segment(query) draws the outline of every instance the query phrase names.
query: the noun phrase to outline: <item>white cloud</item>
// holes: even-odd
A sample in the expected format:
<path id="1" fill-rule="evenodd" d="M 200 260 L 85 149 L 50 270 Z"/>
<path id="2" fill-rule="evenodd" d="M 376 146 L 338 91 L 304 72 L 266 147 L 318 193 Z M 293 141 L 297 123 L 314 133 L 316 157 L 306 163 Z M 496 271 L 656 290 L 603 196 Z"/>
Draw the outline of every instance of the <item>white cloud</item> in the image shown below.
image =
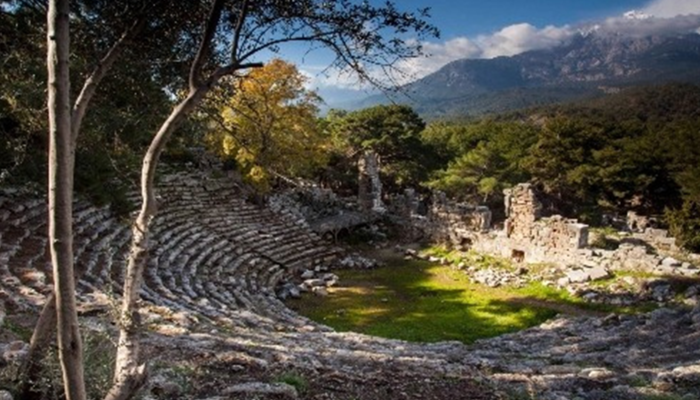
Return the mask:
<path id="1" fill-rule="evenodd" d="M 670 18 L 682 15 L 688 15 L 693 14 L 700 15 L 700 1 L 696 0 L 653 0 L 641 10 L 643 13 L 652 15 L 661 18 Z"/>
<path id="2" fill-rule="evenodd" d="M 569 39 L 575 32 L 570 26 L 559 27 L 549 26 L 541 29 L 527 23 L 521 23 L 508 26 L 494 33 L 487 35 L 480 35 L 473 39 L 463 37 L 459 37 L 440 43 L 426 42 L 422 43 L 425 56 L 402 61 L 398 67 L 405 73 L 395 78 L 403 83 L 422 77 L 436 71 L 449 62 L 467 58 L 493 58 L 501 56 L 512 56 L 526 51 L 553 47 L 562 43 Z"/>
<path id="3" fill-rule="evenodd" d="M 494 34 L 486 36 L 479 36 L 477 39 L 482 49 L 482 58 L 492 58 L 500 56 L 512 56 L 526 51 L 553 47 L 561 44 L 570 38 L 575 32 L 568 26 L 558 27 L 550 26 L 540 29 L 528 23 L 522 23 L 511 25 L 504 28 Z"/>
<path id="4" fill-rule="evenodd" d="M 598 26 L 599 30 L 635 37 L 640 37 L 650 35 L 666 35 L 685 34 L 695 32 L 700 28 L 700 14 L 695 14 L 679 15 L 667 18 L 663 18 L 652 16 L 643 10 L 642 15 L 648 15 L 644 18 L 630 18 L 628 12 L 622 17 L 608 18 Z"/>
<path id="5" fill-rule="evenodd" d="M 350 88 L 357 85 L 357 78 L 348 72 L 339 70 L 335 68 L 308 66 L 304 66 L 300 71 L 307 79 L 305 86 L 309 89 L 313 89 L 329 87 L 346 88 Z"/>
<path id="6" fill-rule="evenodd" d="M 401 81 L 408 81 L 425 76 L 437 70 L 446 64 L 457 59 L 468 58 L 478 58 L 482 56 L 483 51 L 477 43 L 465 37 L 458 37 L 442 43 L 425 42 L 421 44 L 425 56 L 408 59 L 401 62 L 398 67 L 403 72 L 402 77 L 396 77 Z"/>

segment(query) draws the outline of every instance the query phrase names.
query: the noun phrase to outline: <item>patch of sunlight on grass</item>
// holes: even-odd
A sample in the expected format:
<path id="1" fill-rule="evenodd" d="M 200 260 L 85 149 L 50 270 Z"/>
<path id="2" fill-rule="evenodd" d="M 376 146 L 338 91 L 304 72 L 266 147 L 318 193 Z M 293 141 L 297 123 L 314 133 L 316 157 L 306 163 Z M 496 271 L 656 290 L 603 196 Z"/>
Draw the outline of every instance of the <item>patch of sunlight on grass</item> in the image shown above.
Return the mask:
<path id="1" fill-rule="evenodd" d="M 502 288 L 492 289 L 471 283 L 464 273 L 445 266 L 434 265 L 427 262 L 398 260 L 390 262 L 387 267 L 366 271 L 340 271 L 342 286 L 332 289 L 329 296 L 324 298 L 309 295 L 300 300 L 291 301 L 288 305 L 303 315 L 341 331 L 353 331 L 385 337 L 424 342 L 432 342 L 444 340 L 457 340 L 468 343 L 481 338 L 494 336 L 523 329 L 541 323 L 557 314 L 560 310 L 544 302 L 528 301 L 535 295 Z"/>

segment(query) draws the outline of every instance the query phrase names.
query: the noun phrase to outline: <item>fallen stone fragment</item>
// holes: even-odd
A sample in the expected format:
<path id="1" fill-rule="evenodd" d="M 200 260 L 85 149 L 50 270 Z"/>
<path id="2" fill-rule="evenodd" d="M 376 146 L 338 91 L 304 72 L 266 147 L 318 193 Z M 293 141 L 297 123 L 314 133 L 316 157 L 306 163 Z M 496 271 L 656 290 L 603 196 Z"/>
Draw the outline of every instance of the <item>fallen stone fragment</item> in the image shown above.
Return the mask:
<path id="1" fill-rule="evenodd" d="M 273 383 L 251 382 L 250 383 L 238 384 L 222 390 L 222 394 L 228 395 L 235 394 L 246 394 L 253 395 L 257 394 L 270 395 L 279 395 L 291 399 L 298 399 L 298 394 L 296 388 L 288 384 L 282 383 Z"/>
<path id="2" fill-rule="evenodd" d="M 13 341 L 6 345 L 3 351 L 3 358 L 7 361 L 12 361 L 20 359 L 24 357 L 27 353 L 29 347 L 27 343 L 20 341 Z"/>
<path id="3" fill-rule="evenodd" d="M 597 266 L 587 271 L 591 280 L 595 281 L 596 280 L 604 279 L 610 277 L 610 274 L 608 270 L 603 267 Z"/>
<path id="4" fill-rule="evenodd" d="M 163 399 L 177 398 L 181 395 L 182 391 L 182 387 L 178 384 L 174 382 L 170 381 L 163 381 L 165 380 L 156 382 L 152 385 L 151 392 L 156 398 Z"/>
<path id="5" fill-rule="evenodd" d="M 661 261 L 661 265 L 669 267 L 681 267 L 682 263 L 674 258 L 672 257 L 666 257 Z"/>
<path id="6" fill-rule="evenodd" d="M 605 368 L 586 368 L 581 371 L 580 376 L 585 377 L 598 381 L 605 381 L 613 378 L 617 375 L 615 373 Z"/>
<path id="7" fill-rule="evenodd" d="M 299 288 L 295 287 L 291 288 L 290 288 L 288 292 L 290 297 L 296 299 L 300 298 L 301 296 L 301 292 Z"/>
<path id="8" fill-rule="evenodd" d="M 304 270 L 304 271 L 301 275 L 301 279 L 305 279 L 304 280 L 313 278 L 315 274 L 316 273 L 312 270 Z"/>
<path id="9" fill-rule="evenodd" d="M 325 282 L 321 279 L 308 279 L 303 282 L 303 285 L 308 286 L 306 287 L 313 288 L 318 287 L 325 286 Z"/>
<path id="10" fill-rule="evenodd" d="M 566 278 L 568 278 L 571 283 L 581 283 L 589 281 L 591 278 L 590 274 L 586 271 L 582 270 L 571 270 L 566 274 Z"/>

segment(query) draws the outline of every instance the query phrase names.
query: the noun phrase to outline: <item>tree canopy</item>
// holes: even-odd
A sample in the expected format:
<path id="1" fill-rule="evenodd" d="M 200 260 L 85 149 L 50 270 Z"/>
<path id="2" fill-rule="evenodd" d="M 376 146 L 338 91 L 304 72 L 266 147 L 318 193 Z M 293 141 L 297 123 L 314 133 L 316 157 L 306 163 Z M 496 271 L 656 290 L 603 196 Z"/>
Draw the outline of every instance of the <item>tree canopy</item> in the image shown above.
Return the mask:
<path id="1" fill-rule="evenodd" d="M 306 78 L 291 64 L 275 58 L 263 67 L 251 71 L 243 78 L 234 79 L 230 87 L 222 86 L 208 102 L 208 107 L 217 114 L 208 116 L 212 128 L 207 138 L 211 147 L 224 158 L 233 160 L 246 178 L 261 190 L 266 191 L 270 188 L 271 179 L 278 174 L 297 177 L 306 176 L 316 167 L 323 164 L 326 152 L 317 122 L 318 104 L 320 100 L 314 92 L 305 89 Z"/>
<path id="2" fill-rule="evenodd" d="M 426 177 L 435 159 L 435 153 L 433 148 L 422 140 L 421 133 L 425 128 L 425 123 L 410 107 L 403 105 L 381 105 L 349 113 L 332 121 L 329 129 L 337 146 L 342 149 L 348 154 L 353 155 L 365 150 L 371 150 L 377 153 L 381 159 L 381 171 L 385 178 L 385 184 L 393 185 L 395 188 L 408 185 L 417 186 Z"/>

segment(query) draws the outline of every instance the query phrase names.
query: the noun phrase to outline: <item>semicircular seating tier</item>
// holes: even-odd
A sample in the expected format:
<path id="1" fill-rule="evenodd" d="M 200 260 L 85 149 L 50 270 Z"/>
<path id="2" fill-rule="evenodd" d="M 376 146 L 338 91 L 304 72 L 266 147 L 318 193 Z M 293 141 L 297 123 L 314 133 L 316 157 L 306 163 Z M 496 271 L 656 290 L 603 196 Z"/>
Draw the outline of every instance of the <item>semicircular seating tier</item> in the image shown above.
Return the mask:
<path id="1" fill-rule="evenodd" d="M 151 251 L 144 278 L 142 318 L 149 330 L 143 343 L 164 353 L 188 354 L 184 348 L 223 356 L 244 352 L 255 357 L 303 368 L 327 368 L 337 371 L 369 372 L 393 367 L 422 374 L 471 374 L 474 369 L 459 362 L 467 348 L 459 343 L 420 344 L 350 333 L 337 333 L 292 311 L 275 295 L 277 283 L 290 279 L 303 270 L 333 264 L 340 250 L 330 246 L 293 212 L 277 211 L 248 202 L 237 184 L 224 178 L 216 179 L 204 173 L 179 173 L 164 176 L 158 184 L 158 214 L 152 225 Z M 47 242 L 47 218 L 45 194 L 27 189 L 3 189 L 0 194 L 0 299 L 9 309 L 37 313 L 52 288 Z M 127 219 L 115 217 L 107 207 L 94 207 L 82 199 L 74 203 L 74 252 L 79 279 L 77 287 L 80 310 L 84 315 L 114 307 L 121 290 L 131 234 Z M 130 195 L 137 204 L 138 193 Z"/>

